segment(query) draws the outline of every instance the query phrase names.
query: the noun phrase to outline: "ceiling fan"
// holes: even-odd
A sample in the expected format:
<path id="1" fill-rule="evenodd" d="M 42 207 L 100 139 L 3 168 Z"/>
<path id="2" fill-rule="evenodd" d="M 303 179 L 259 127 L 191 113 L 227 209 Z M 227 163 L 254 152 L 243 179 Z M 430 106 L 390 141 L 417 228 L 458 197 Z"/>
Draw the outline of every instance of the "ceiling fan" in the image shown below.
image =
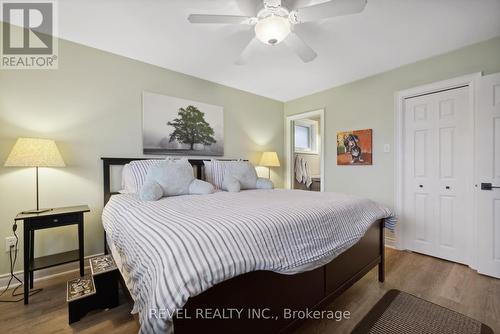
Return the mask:
<path id="1" fill-rule="evenodd" d="M 255 38 L 268 45 L 274 46 L 282 42 L 299 56 L 301 60 L 306 63 L 314 60 L 317 56 L 316 52 L 310 47 L 296 34 L 292 31 L 294 26 L 303 23 L 333 17 L 358 13 L 364 10 L 367 0 L 333 0 L 313 5 L 301 7 L 301 0 L 283 0 L 284 4 L 279 0 L 263 0 L 263 6 L 255 16 L 221 15 L 193 14 L 189 15 L 188 22 L 195 24 L 240 24 L 253 26 L 255 32 L 255 36 L 245 48 L 236 63 L 241 65 L 245 63 L 250 46 Z"/>

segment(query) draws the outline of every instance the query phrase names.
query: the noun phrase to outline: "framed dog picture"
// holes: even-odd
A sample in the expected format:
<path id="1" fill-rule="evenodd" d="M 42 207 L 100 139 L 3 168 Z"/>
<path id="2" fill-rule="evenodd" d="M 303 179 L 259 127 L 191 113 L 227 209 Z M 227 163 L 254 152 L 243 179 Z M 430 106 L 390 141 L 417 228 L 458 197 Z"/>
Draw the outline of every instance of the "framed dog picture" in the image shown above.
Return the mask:
<path id="1" fill-rule="evenodd" d="M 372 129 L 366 129 L 364 130 L 360 130 L 341 132 L 337 133 L 337 165 L 372 165 Z"/>

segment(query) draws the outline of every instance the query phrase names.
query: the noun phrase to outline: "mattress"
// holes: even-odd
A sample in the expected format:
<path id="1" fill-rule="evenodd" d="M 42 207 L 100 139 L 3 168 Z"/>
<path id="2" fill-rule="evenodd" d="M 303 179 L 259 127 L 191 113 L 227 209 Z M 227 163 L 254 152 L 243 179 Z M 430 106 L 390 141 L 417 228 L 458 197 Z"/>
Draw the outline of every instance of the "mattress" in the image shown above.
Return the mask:
<path id="1" fill-rule="evenodd" d="M 111 250 L 134 301 L 134 312 L 139 313 L 142 333 L 169 333 L 173 331 L 172 320 L 168 315 L 159 319 L 151 316 L 152 309 L 171 316 L 180 310 L 190 297 L 195 296 L 223 281 L 251 271 L 267 270 L 285 274 L 292 274 L 314 269 L 328 262 L 355 244 L 376 220 L 385 219 L 387 227 L 394 228 L 395 219 L 391 210 L 370 200 L 344 194 L 275 189 L 277 190 L 248 190 L 237 193 L 219 192 L 209 195 L 189 195 L 164 198 L 154 202 L 143 202 L 135 195 L 126 194 L 113 196 L 103 210 L 103 224 L 107 234 Z"/>

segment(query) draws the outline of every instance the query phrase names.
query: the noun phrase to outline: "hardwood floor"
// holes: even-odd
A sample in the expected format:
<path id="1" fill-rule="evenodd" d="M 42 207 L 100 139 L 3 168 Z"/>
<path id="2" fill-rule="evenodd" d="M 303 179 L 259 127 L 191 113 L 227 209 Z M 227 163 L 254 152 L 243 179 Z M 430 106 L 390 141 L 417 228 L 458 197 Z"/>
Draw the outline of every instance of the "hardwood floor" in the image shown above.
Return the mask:
<path id="1" fill-rule="evenodd" d="M 395 288 L 415 295 L 474 318 L 490 326 L 495 332 L 500 334 L 500 280 L 480 275 L 466 266 L 418 254 L 386 249 L 386 283 L 379 283 L 377 279 L 377 269 L 373 270 L 331 304 L 326 309 L 348 311 L 352 314 L 350 319 L 337 322 L 333 320 L 310 320 L 297 330 L 297 334 L 349 333 L 358 322 L 383 295 L 386 291 Z M 137 333 L 138 327 L 134 317 L 129 313 L 132 306 L 122 298 L 123 303 L 117 308 L 106 311 L 98 311 L 88 315 L 78 322 L 70 326 L 67 323 L 67 305 L 65 301 L 65 281 L 77 274 L 62 276 L 49 280 L 42 281 L 34 286 L 41 287 L 45 290 L 30 298 L 30 304 L 26 306 L 21 303 L 0 303 L 0 333 Z"/>

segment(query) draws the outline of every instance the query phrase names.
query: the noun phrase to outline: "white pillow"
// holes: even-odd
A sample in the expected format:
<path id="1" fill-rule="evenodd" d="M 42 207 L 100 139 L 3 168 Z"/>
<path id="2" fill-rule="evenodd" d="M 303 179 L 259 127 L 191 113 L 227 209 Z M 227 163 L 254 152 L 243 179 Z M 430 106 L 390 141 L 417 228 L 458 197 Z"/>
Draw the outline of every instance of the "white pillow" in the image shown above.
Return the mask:
<path id="1" fill-rule="evenodd" d="M 214 188 L 212 184 L 194 178 L 192 166 L 186 158 L 175 160 L 169 158 L 150 168 L 145 181 L 141 189 L 140 194 L 141 199 L 146 200 L 157 200 L 163 197 L 183 195 L 191 194 L 198 195 L 210 194 L 214 192 Z M 162 190 L 158 192 L 158 186 Z"/>
<path id="2" fill-rule="evenodd" d="M 147 180 L 157 182 L 163 190 L 163 196 L 173 196 L 189 194 L 189 187 L 191 183 L 195 178 L 193 174 L 193 168 L 187 159 L 183 158 L 184 159 L 174 160 L 171 159 L 162 161 L 160 164 L 150 167 L 149 171 L 147 174 Z"/>
<path id="3" fill-rule="evenodd" d="M 146 180 L 148 181 L 145 181 L 139 193 L 139 196 L 141 200 L 146 201 L 154 201 L 158 200 L 163 197 L 163 190 L 161 186 L 156 181 L 150 180 Z"/>
<path id="4" fill-rule="evenodd" d="M 250 189 L 254 189 L 258 178 L 255 168 L 249 161 L 224 161 L 212 160 L 208 176 L 205 170 L 207 181 L 213 184 L 218 189 L 223 189 L 224 176 L 229 175 L 239 181 L 242 190 Z"/>
<path id="5" fill-rule="evenodd" d="M 274 188 L 274 184 L 273 183 L 270 179 L 258 177 L 256 184 L 256 189 L 272 189 Z"/>
<path id="6" fill-rule="evenodd" d="M 210 194 L 214 192 L 214 186 L 208 182 L 203 181 L 198 179 L 194 179 L 191 183 L 189 187 L 189 194 L 197 195 L 201 195 Z"/>
<path id="7" fill-rule="evenodd" d="M 145 181 L 148 172 L 151 167 L 159 164 L 164 160 L 153 159 L 148 160 L 136 160 L 132 161 L 124 166 L 122 170 L 122 189 L 121 193 L 127 193 L 132 194 L 139 193 Z"/>
<path id="8" fill-rule="evenodd" d="M 222 189 L 223 175 L 224 177 L 223 169 L 224 165 L 223 164 L 219 164 L 220 161 L 213 159 L 209 160 L 211 161 L 204 161 L 204 166 L 205 180 L 213 185 L 217 189 Z"/>
<path id="9" fill-rule="evenodd" d="M 229 192 L 238 192 L 241 190 L 241 186 L 239 181 L 235 178 L 229 175 L 226 175 L 222 184 L 222 189 Z"/>

